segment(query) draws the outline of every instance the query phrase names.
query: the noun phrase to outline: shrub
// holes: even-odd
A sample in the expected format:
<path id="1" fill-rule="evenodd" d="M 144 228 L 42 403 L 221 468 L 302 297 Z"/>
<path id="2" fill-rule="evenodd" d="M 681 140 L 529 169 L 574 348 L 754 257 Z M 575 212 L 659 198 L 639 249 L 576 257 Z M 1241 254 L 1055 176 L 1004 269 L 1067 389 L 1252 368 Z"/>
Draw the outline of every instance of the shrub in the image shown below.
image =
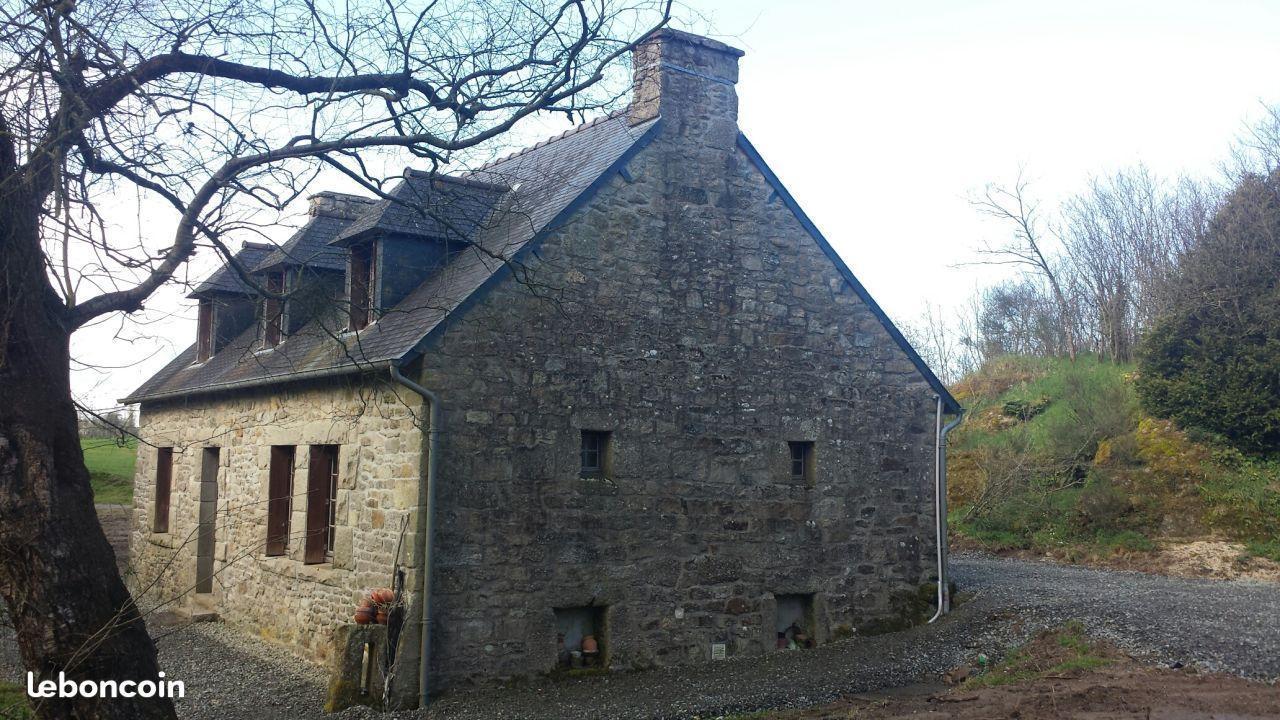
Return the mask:
<path id="1" fill-rule="evenodd" d="M 1212 219 L 1205 237 L 1184 256 L 1172 281 L 1170 310 L 1158 319 L 1139 347 L 1140 374 L 1137 389 L 1144 407 L 1153 415 L 1174 419 L 1181 427 L 1194 427 L 1223 436 L 1237 446 L 1257 455 L 1280 453 L 1280 172 L 1269 176 L 1247 177 L 1234 189 Z"/>

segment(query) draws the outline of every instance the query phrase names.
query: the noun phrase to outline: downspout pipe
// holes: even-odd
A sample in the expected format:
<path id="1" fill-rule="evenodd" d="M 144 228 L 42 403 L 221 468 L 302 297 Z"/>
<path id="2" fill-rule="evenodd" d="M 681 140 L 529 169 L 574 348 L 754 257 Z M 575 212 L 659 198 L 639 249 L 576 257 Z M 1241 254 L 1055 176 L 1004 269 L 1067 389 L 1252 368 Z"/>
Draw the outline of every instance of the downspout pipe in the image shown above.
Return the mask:
<path id="1" fill-rule="evenodd" d="M 927 623 L 931 623 L 950 611 L 951 600 L 949 588 L 948 565 L 947 486 L 946 438 L 949 433 L 963 421 L 964 409 L 958 411 L 954 420 L 943 426 L 944 404 L 941 395 L 935 396 L 936 404 L 935 467 L 935 514 L 937 577 L 937 610 Z"/>
<path id="2" fill-rule="evenodd" d="M 431 650 L 430 635 L 430 610 L 436 506 L 436 494 L 438 471 L 438 445 L 441 416 L 440 404 L 437 394 L 404 376 L 397 365 L 393 363 L 389 367 L 391 377 L 394 382 L 405 387 L 422 396 L 429 404 L 428 455 L 424 537 L 422 551 L 421 586 L 422 604 L 420 638 L 419 695 L 419 708 L 424 710 L 428 706 Z"/>

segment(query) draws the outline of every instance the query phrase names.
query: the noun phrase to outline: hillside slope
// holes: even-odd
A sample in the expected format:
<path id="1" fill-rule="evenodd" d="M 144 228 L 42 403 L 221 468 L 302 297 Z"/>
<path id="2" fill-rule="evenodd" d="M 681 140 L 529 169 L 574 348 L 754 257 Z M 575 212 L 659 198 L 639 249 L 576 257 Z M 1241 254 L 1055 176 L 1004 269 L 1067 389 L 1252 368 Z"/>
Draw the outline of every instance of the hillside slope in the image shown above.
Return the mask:
<path id="1" fill-rule="evenodd" d="M 1082 357 L 1076 360 L 1008 357 L 993 362 L 959 382 L 952 391 L 969 410 L 969 416 L 952 436 L 950 459 L 950 518 L 961 547 L 970 544 L 996 551 L 1032 551 L 1072 561 L 1105 561 L 1149 559 L 1192 541 L 1220 540 L 1234 551 L 1233 565 L 1272 565 L 1256 558 L 1280 559 L 1280 462 L 1252 458 L 1212 438 L 1185 433 L 1168 421 L 1145 415 L 1136 398 L 1133 367 Z"/>

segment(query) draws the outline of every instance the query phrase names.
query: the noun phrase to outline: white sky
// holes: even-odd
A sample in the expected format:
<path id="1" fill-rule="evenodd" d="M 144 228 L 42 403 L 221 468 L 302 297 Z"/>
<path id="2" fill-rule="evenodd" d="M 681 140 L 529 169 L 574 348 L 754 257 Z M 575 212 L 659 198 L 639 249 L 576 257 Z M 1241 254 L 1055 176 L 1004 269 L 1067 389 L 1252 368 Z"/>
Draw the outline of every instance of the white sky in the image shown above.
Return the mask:
<path id="1" fill-rule="evenodd" d="M 1000 234 L 971 210 L 965 197 L 989 182 L 1008 182 L 1024 166 L 1039 197 L 1052 200 L 1079 190 L 1088 177 L 1142 161 L 1159 174 L 1211 175 L 1246 122 L 1259 114 L 1262 102 L 1280 103 L 1280 1 L 1121 2 L 1117 0 L 872 2 L 745 0 L 685 0 L 706 19 L 683 24 L 745 49 L 739 84 L 740 125 L 820 229 L 891 317 L 915 319 L 927 299 L 947 306 L 991 278 L 978 268 L 954 266 L 970 258 L 977 242 Z M 190 343 L 194 335 L 194 308 L 176 292 L 165 292 L 148 303 L 154 321 L 140 340 L 116 318 L 80 332 L 73 340 L 73 353 L 86 363 L 123 368 L 116 370 L 73 369 L 74 391 L 95 407 L 109 407 Z M 171 224 L 157 223 L 143 232 L 171 233 Z"/>

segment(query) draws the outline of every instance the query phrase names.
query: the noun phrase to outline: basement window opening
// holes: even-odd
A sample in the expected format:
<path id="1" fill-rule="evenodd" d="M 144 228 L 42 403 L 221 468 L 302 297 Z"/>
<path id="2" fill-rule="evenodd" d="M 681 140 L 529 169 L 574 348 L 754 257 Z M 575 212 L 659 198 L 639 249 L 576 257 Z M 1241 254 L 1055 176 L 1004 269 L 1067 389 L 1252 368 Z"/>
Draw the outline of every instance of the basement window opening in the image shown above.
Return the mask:
<path id="1" fill-rule="evenodd" d="M 580 465 L 580 476 L 586 478 L 608 477 L 610 459 L 610 445 L 611 433 L 606 431 L 583 430 L 581 436 Z"/>
<path id="2" fill-rule="evenodd" d="M 607 623 L 607 606 L 580 606 L 554 609 L 557 644 L 557 668 L 562 669 L 602 668 L 607 667 L 608 632 Z"/>
<path id="3" fill-rule="evenodd" d="M 790 455 L 790 478 L 794 481 L 812 483 L 815 475 L 815 457 L 813 441 L 792 441 L 788 443 Z"/>
<path id="4" fill-rule="evenodd" d="M 816 644 L 815 635 L 815 617 L 813 607 L 814 594 L 809 593 L 783 594 L 776 595 L 775 627 L 776 631 L 776 650 L 792 650 L 813 648 Z"/>

